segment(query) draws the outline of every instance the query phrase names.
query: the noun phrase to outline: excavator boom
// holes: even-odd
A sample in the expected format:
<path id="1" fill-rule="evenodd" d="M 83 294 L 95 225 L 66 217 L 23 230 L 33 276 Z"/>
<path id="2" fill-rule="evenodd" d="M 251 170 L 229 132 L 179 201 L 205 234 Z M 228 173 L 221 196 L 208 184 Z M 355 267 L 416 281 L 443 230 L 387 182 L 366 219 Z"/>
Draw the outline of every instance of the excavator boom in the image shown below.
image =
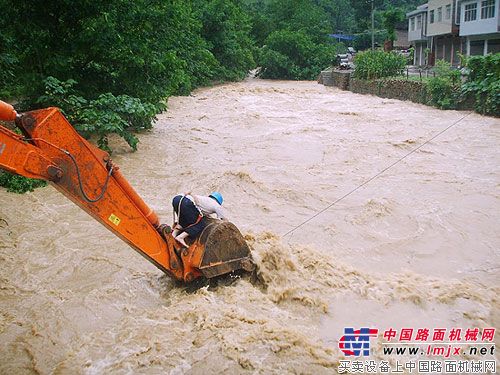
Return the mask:
<path id="1" fill-rule="evenodd" d="M 189 282 L 201 276 L 212 277 L 240 269 L 251 271 L 254 267 L 249 249 L 241 234 L 233 224 L 214 220 L 188 249 L 182 249 L 173 237 L 169 226 L 161 225 L 155 212 L 149 208 L 128 182 L 107 153 L 94 146 L 81 137 L 57 108 L 48 108 L 18 115 L 11 105 L 0 101 L 0 121 L 14 121 L 24 136 L 19 135 L 0 125 L 0 168 L 22 176 L 47 180 L 59 191 L 163 271 L 176 279 Z"/>

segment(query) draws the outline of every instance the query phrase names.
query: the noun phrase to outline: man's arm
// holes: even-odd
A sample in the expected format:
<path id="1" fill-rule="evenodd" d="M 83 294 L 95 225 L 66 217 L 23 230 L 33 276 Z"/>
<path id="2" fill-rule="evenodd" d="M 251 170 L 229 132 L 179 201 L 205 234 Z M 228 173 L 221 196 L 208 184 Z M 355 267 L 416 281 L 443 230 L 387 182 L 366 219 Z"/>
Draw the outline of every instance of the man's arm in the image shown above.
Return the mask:
<path id="1" fill-rule="evenodd" d="M 217 205 L 216 209 L 215 207 L 215 212 L 218 218 L 222 220 L 226 221 L 228 220 L 224 213 L 224 209 L 219 205 Z"/>

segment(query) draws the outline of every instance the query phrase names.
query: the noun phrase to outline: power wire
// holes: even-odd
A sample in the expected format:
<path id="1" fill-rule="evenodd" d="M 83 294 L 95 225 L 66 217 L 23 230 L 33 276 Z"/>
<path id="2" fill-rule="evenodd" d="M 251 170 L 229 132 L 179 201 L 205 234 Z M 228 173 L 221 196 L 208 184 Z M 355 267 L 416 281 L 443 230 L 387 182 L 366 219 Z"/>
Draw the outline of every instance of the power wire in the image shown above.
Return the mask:
<path id="1" fill-rule="evenodd" d="M 473 112 L 469 112 L 458 120 L 441 131 L 429 139 L 419 146 L 413 149 L 408 153 L 370 178 L 330 204 L 307 219 L 295 227 L 286 232 L 282 237 L 288 236 L 298 229 L 318 216 L 329 209 L 333 206 L 364 186 L 391 168 L 396 165 L 409 156 L 414 153 L 433 140 L 457 124 L 470 115 Z"/>

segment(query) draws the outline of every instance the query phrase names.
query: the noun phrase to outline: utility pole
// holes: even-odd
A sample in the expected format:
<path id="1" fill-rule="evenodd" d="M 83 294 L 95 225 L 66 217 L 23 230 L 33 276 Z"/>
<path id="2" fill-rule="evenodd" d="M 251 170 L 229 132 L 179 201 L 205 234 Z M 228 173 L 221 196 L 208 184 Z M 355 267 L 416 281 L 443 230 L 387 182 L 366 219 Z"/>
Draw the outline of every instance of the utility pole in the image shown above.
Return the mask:
<path id="1" fill-rule="evenodd" d="M 375 48 L 375 44 L 374 31 L 374 0 L 371 0 L 371 29 L 372 47 L 372 52 Z"/>

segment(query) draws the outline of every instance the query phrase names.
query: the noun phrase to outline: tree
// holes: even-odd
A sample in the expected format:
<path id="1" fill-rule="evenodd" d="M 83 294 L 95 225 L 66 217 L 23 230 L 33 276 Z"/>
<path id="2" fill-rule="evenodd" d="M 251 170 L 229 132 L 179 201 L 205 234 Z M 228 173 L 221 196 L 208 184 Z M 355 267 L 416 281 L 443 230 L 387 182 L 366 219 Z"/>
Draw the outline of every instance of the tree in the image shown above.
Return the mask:
<path id="1" fill-rule="evenodd" d="M 396 36 L 395 29 L 397 24 L 405 19 L 405 13 L 399 8 L 395 8 L 391 7 L 383 12 L 383 25 L 387 33 L 388 40 L 392 41 L 396 41 Z"/>
<path id="2" fill-rule="evenodd" d="M 325 11 L 329 18 L 330 22 L 330 30 L 335 33 L 337 32 L 352 33 L 354 30 L 356 24 L 355 20 L 355 16 L 352 10 L 351 4 L 350 0 L 338 0 L 334 1 L 326 0 L 316 0 L 317 4 Z"/>
<path id="3" fill-rule="evenodd" d="M 270 0 L 242 0 L 242 8 L 250 18 L 251 28 L 251 36 L 258 47 L 260 47 L 265 44 L 265 40 L 268 36 L 275 28 L 267 8 Z"/>
<path id="4" fill-rule="evenodd" d="M 302 31 L 279 30 L 270 34 L 266 40 L 266 44 L 261 50 L 259 63 L 262 68 L 261 75 L 265 78 L 275 78 L 300 80 L 301 79 L 315 79 L 321 70 L 331 65 L 336 52 L 336 47 L 333 45 L 315 43 L 312 38 Z"/>
<path id="5" fill-rule="evenodd" d="M 383 12 L 392 8 L 398 8 L 402 10 L 403 14 L 403 20 L 405 13 L 415 9 L 419 5 L 424 2 L 420 0 L 374 0 L 375 16 L 375 29 L 378 30 L 386 26 L 383 26 Z M 354 12 L 356 21 L 355 26 L 355 31 L 358 33 L 362 33 L 371 28 L 371 8 L 372 0 L 350 0 L 351 8 Z"/>
<path id="6" fill-rule="evenodd" d="M 326 42 L 327 34 L 331 33 L 330 18 L 323 8 L 314 1 L 308 0 L 271 0 L 268 6 L 268 10 L 271 22 L 275 26 L 275 30 L 287 30 L 304 33 L 310 37 L 315 42 Z"/>
<path id="7" fill-rule="evenodd" d="M 84 95 L 94 98 L 103 92 L 110 92 L 116 95 L 125 94 L 152 102 L 157 102 L 175 92 L 188 92 L 192 85 L 186 60 L 195 59 L 207 72 L 216 64 L 200 34 L 200 25 L 192 13 L 190 6 L 177 1 L 143 0 L 112 0 L 105 2 L 94 2 L 83 0 L 47 0 L 42 3 L 35 0 L 18 1 L 5 0 L 9 20 L 30 20 L 29 28 L 22 22 L 13 22 L 7 26 L 15 38 L 16 54 L 19 59 L 16 74 L 26 88 L 33 89 L 29 96 L 35 96 L 44 91 L 42 80 L 51 75 L 63 81 L 72 79 L 78 82 L 77 90 Z"/>
<path id="8" fill-rule="evenodd" d="M 351 7 L 354 12 L 355 17 L 356 21 L 356 32 L 362 32 L 371 29 L 371 17 L 372 1 L 376 11 L 382 8 L 384 4 L 383 0 L 351 0 Z"/>
<path id="9" fill-rule="evenodd" d="M 219 67 L 216 70 L 215 78 L 222 80 L 235 80 L 244 78 L 247 74 L 249 70 L 255 67 L 253 55 L 254 43 L 250 35 L 252 27 L 250 17 L 232 0 L 198 0 L 194 8 L 198 9 L 197 18 L 202 22 L 202 34 L 207 42 L 209 49 L 219 63 Z"/>

